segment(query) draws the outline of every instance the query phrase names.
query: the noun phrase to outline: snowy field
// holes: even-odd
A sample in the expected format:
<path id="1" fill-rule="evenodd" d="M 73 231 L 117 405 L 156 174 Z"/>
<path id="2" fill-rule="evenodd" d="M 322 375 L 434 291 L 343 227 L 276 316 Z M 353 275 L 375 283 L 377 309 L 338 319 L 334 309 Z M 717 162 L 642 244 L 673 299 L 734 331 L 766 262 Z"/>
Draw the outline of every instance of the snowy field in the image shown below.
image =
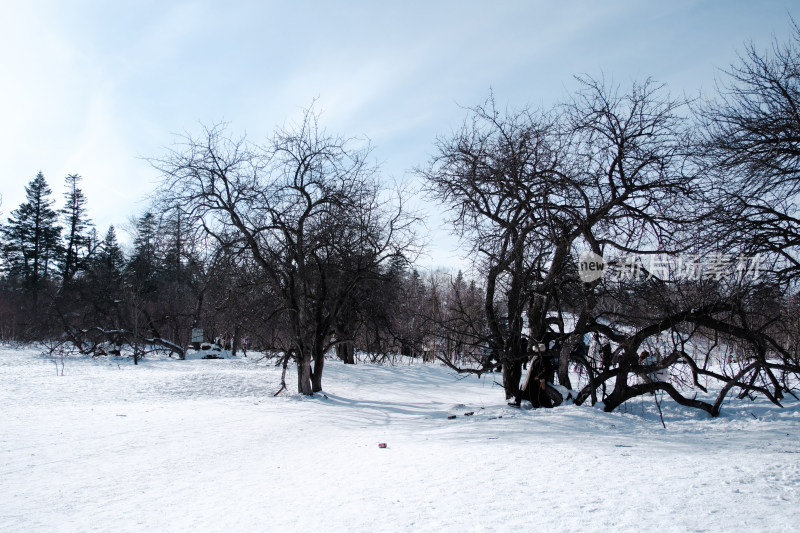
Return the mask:
<path id="1" fill-rule="evenodd" d="M 67 359 L 63 376 L 57 376 L 54 364 L 33 349 L 2 348 L 0 356 L 0 532 L 61 531 L 637 531 L 797 531 L 800 523 L 800 407 L 793 399 L 783 410 L 764 402 L 728 402 L 719 420 L 664 400 L 665 430 L 661 425 L 652 398 L 637 399 L 612 415 L 586 406 L 534 411 L 507 407 L 493 376 L 461 378 L 440 365 L 391 366 L 326 364 L 325 397 L 274 396 L 280 370 L 255 360 L 146 360 L 136 367 L 127 358 Z"/>

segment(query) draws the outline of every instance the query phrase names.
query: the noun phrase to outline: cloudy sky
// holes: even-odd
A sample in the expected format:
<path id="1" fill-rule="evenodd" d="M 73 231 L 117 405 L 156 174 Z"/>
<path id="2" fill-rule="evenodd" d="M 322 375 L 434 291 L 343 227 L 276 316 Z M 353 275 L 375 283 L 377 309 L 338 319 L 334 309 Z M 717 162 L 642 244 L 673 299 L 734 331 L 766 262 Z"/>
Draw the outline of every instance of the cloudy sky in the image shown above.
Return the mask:
<path id="1" fill-rule="evenodd" d="M 790 1 L 641 1 L 577 2 L 514 1 L 298 2 L 40 1 L 4 1 L 0 23 L 0 160 L 4 161 L 0 176 L 3 219 L 24 200 L 24 186 L 41 170 L 61 202 L 64 175 L 81 173 L 92 217 L 102 234 L 110 223 L 118 225 L 147 207 L 143 199 L 159 178 L 143 158 L 159 156 L 179 133 L 224 120 L 256 141 L 269 135 L 275 126 L 294 118 L 317 97 L 326 128 L 343 134 L 369 136 L 386 173 L 399 180 L 410 179 L 409 171 L 430 158 L 434 138 L 457 127 L 465 115 L 459 106 L 480 103 L 492 88 L 501 105 L 551 105 L 575 88 L 574 74 L 602 75 L 623 85 L 650 76 L 666 84 L 673 94 L 693 96 L 711 90 L 719 70 L 734 62 L 745 41 L 753 40 L 763 50 L 773 37 L 785 41 L 790 31 L 789 15 L 800 19 L 800 10 Z M 437 235 L 438 218 L 431 214 L 434 247 L 426 264 L 454 264 L 453 242 Z"/>

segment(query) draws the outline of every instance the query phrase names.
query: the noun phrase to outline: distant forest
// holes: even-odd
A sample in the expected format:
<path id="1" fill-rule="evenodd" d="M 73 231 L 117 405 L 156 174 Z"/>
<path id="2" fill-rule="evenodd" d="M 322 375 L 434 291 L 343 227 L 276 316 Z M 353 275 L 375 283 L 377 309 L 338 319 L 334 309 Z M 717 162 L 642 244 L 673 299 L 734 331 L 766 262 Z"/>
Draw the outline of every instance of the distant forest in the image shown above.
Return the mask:
<path id="1" fill-rule="evenodd" d="M 150 159 L 163 178 L 149 209 L 131 224 L 132 247 L 124 254 L 113 226 L 98 232 L 90 220 L 79 174 L 66 176 L 61 203 L 40 171 L 25 188 L 26 200 L 10 212 L 0 230 L 0 340 L 7 342 L 43 342 L 53 353 L 128 354 L 137 362 L 155 349 L 183 358 L 193 348 L 192 330 L 203 330 L 202 344 L 215 342 L 237 355 L 246 350 L 265 352 L 285 369 L 296 366 L 297 392 L 308 395 L 321 391 L 326 353 L 352 364 L 360 357 L 378 360 L 401 355 L 439 361 L 462 373 L 500 372 L 506 398 L 517 405 L 524 399 L 537 406 L 603 401 L 608 412 L 635 396 L 658 393 L 716 416 L 728 393 L 765 396 L 778 405 L 786 395 L 795 395 L 800 368 L 800 207 L 800 27 L 791 40 L 762 51 L 750 44 L 721 76 L 715 95 L 690 101 L 673 98 L 665 87 L 649 79 L 623 87 L 588 77 L 578 77 L 579 89 L 553 108 L 509 108 L 490 97 L 467 111 L 462 125 L 434 142 L 434 156 L 416 170 L 422 192 L 389 186 L 364 142 L 326 131 L 312 105 L 298 123 L 278 129 L 261 145 L 213 124 Z M 422 193 L 440 206 L 473 262 L 469 272 L 422 271 L 414 264 L 424 248 L 423 220 L 408 207 L 410 195 Z M 719 384 L 715 401 L 699 401 L 691 391 L 706 390 L 699 377 Z M 681 380 L 662 379 L 668 369 Z"/>

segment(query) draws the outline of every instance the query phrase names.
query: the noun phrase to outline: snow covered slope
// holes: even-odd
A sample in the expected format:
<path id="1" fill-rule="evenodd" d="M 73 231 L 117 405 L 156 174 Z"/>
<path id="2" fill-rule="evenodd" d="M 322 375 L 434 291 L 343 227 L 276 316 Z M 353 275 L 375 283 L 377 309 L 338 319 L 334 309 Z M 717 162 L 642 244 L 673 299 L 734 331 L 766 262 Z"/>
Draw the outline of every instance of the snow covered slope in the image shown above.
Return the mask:
<path id="1" fill-rule="evenodd" d="M 666 430 L 661 427 L 652 399 L 638 399 L 612 415 L 593 408 L 568 406 L 551 410 L 520 410 L 506 406 L 495 376 L 463 378 L 440 366 L 326 365 L 325 394 L 310 399 L 288 394 L 274 399 L 280 370 L 252 359 L 216 360 L 147 360 L 134 367 L 128 359 L 67 359 L 63 376 L 57 376 L 54 364 L 33 350 L 1 349 L 0 364 L 0 531 L 499 531 L 522 530 L 796 531 L 800 516 L 800 407 L 795 401 L 782 410 L 764 402 L 729 402 L 719 419 L 663 401 Z"/>

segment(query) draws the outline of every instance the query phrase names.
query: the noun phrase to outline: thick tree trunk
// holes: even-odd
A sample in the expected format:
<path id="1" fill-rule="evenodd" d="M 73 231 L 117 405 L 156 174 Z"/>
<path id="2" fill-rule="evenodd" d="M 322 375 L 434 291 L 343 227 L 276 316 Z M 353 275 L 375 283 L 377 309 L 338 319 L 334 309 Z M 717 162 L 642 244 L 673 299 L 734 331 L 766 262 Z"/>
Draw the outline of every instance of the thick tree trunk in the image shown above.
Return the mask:
<path id="1" fill-rule="evenodd" d="M 628 390 L 628 378 L 633 361 L 637 358 L 636 352 L 630 353 L 627 350 L 620 354 L 620 359 L 618 367 L 618 373 L 615 381 L 615 385 L 613 391 L 608 396 L 605 401 L 605 410 L 609 412 L 628 399 L 626 397 Z"/>
<path id="2" fill-rule="evenodd" d="M 336 346 L 336 352 L 338 357 L 346 364 L 355 364 L 354 347 L 352 342 L 343 342 Z"/>
<path id="3" fill-rule="evenodd" d="M 313 395 L 312 384 L 311 380 L 312 376 L 311 361 L 310 355 L 302 354 L 298 358 L 297 362 L 298 382 L 298 393 L 309 396 Z"/>
<path id="4" fill-rule="evenodd" d="M 513 398 L 516 402 L 520 396 L 520 391 L 519 387 L 522 374 L 522 363 L 518 361 L 506 359 L 502 365 L 503 386 L 504 386 L 506 397 L 506 401 Z"/>
<path id="5" fill-rule="evenodd" d="M 311 378 L 312 392 L 318 392 L 322 391 L 322 378 L 324 366 L 324 353 L 320 352 L 314 355 L 314 366 L 313 371 L 311 374 Z"/>

